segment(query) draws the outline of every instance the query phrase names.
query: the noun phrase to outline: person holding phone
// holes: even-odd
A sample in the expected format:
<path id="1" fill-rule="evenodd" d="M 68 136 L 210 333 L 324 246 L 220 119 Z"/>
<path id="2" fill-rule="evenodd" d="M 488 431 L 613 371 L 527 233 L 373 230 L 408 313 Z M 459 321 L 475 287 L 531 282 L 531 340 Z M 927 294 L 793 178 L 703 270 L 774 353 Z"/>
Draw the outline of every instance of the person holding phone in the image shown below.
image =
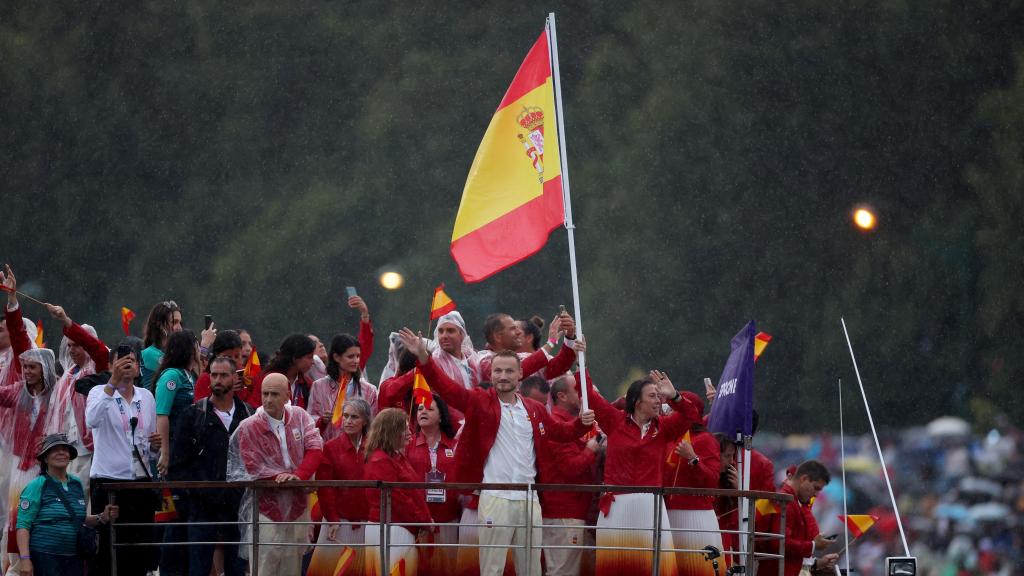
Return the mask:
<path id="1" fill-rule="evenodd" d="M 139 365 L 135 351 L 128 343 L 121 343 L 114 353 L 110 382 L 91 389 L 86 402 L 85 421 L 93 433 L 94 455 L 90 473 L 92 510 L 104 510 L 111 501 L 110 486 L 123 482 L 153 480 L 147 465 L 152 451 L 160 448 L 160 437 L 156 430 L 156 410 L 154 397 L 147 389 L 134 386 L 139 373 Z M 151 523 L 157 503 L 154 493 L 147 490 L 126 490 L 117 492 L 116 499 L 120 512 L 119 520 L 130 523 Z M 150 547 L 126 546 L 117 549 L 118 575 L 143 576 L 156 564 L 157 551 Z M 110 527 L 100 526 L 99 554 L 89 565 L 89 574 L 111 574 Z M 135 527 L 129 530 L 118 530 L 117 542 L 153 542 L 152 530 L 147 527 Z"/>
<path id="2" fill-rule="evenodd" d="M 757 532 L 785 533 L 784 576 L 797 576 L 805 566 L 812 572 L 820 570 L 832 572 L 838 560 L 838 554 L 831 553 L 815 558 L 832 543 L 829 538 L 821 534 L 811 508 L 812 499 L 830 482 L 830 475 L 826 467 L 818 460 L 808 460 L 799 465 L 791 476 L 787 478 L 779 492 L 793 496 L 786 509 L 786 525 L 782 527 L 780 514 L 761 516 L 756 523 Z M 766 559 L 761 561 L 758 573 L 778 574 L 778 560 Z M 778 547 L 776 542 L 759 544 L 759 551 L 778 554 Z"/>
<path id="3" fill-rule="evenodd" d="M 377 399 L 377 388 L 366 379 L 364 369 L 373 350 L 373 331 L 368 309 L 362 298 L 357 295 L 354 287 L 348 286 L 348 307 L 360 310 L 360 327 L 358 339 L 348 334 L 337 334 L 333 336 L 328 350 L 324 376 L 314 381 L 311 388 L 308 410 L 317 420 L 319 428 L 325 442 L 341 435 L 341 420 L 332 423 L 332 416 L 337 403 L 348 398 L 361 398 L 371 406 L 371 414 L 378 412 Z M 341 391 L 341 385 L 345 385 L 345 390 Z"/>

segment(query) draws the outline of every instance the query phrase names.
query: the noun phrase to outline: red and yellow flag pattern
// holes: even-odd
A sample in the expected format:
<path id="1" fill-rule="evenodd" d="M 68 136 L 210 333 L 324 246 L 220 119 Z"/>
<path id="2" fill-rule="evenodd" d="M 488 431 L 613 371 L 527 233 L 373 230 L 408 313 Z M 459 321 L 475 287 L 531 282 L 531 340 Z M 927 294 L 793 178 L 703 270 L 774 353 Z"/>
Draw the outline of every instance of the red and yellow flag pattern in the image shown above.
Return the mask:
<path id="1" fill-rule="evenodd" d="M 448 313 L 456 310 L 456 303 L 446 294 L 443 283 L 435 289 L 431 305 L 430 320 L 436 320 Z"/>
<path id="2" fill-rule="evenodd" d="M 432 404 L 432 394 L 431 389 L 420 371 L 416 367 L 414 374 L 412 393 L 412 402 L 414 406 L 422 404 L 427 408 L 430 408 Z"/>
<path id="3" fill-rule="evenodd" d="M 755 502 L 755 513 L 756 517 L 767 516 L 780 513 L 780 507 L 778 503 L 768 499 L 757 499 Z"/>
<path id="4" fill-rule="evenodd" d="M 126 307 L 121 307 L 121 323 L 123 331 L 126 336 L 130 336 L 130 324 L 136 316 L 133 311 Z"/>
<path id="5" fill-rule="evenodd" d="M 245 387 L 252 387 L 255 381 L 255 378 L 259 375 L 261 368 L 260 360 L 257 352 L 254 348 L 246 362 L 243 372 L 243 379 Z"/>
<path id="6" fill-rule="evenodd" d="M 772 336 L 764 332 L 759 332 L 755 335 L 754 344 L 754 361 L 757 361 L 768 344 L 771 340 Z"/>
<path id="7" fill-rule="evenodd" d="M 688 429 L 675 443 L 671 443 L 666 461 L 666 464 L 671 467 L 677 467 L 679 463 L 679 455 L 677 454 L 675 449 L 677 445 L 684 441 L 689 443 L 691 440 L 691 435 Z"/>
<path id="8" fill-rule="evenodd" d="M 564 223 L 564 209 L 552 70 L 547 30 L 531 48 L 490 122 L 470 169 L 452 234 L 451 253 L 465 282 L 477 282 L 534 254 L 544 246 L 551 231 Z"/>
<path id="9" fill-rule="evenodd" d="M 343 374 L 339 381 L 339 387 L 334 406 L 332 410 L 332 415 L 331 420 L 332 426 L 336 428 L 341 426 L 343 418 L 343 407 L 345 400 L 349 383 L 351 378 L 349 374 Z"/>
<path id="10" fill-rule="evenodd" d="M 161 493 L 161 508 L 154 513 L 154 523 L 174 522 L 178 519 L 178 515 L 170 488 L 164 488 Z"/>
<path id="11" fill-rule="evenodd" d="M 45 341 L 44 338 L 44 331 L 43 327 L 42 320 L 37 320 L 36 325 L 36 329 L 35 344 L 37 348 L 44 348 Z"/>
<path id="12" fill-rule="evenodd" d="M 356 555 L 354 550 L 351 547 L 345 546 L 342 553 L 339 557 L 332 576 L 344 576 Z"/>
<path id="13" fill-rule="evenodd" d="M 839 520 L 845 522 L 849 530 L 851 535 L 855 538 L 859 537 L 871 527 L 879 519 L 875 516 L 871 515 L 838 515 Z"/>

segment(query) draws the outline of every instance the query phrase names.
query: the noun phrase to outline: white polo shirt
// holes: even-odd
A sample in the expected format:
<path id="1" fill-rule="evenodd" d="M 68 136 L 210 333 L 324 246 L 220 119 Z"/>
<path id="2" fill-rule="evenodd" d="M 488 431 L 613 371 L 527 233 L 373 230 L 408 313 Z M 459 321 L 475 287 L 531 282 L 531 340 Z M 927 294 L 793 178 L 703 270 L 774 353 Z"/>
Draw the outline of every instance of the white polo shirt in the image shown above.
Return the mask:
<path id="1" fill-rule="evenodd" d="M 137 448 L 143 462 L 148 462 L 150 458 L 149 436 L 156 431 L 156 411 L 154 397 L 147 389 L 135 387 L 131 402 L 126 401 L 116 389 L 112 397 L 105 393 L 105 386 L 94 386 L 88 395 L 85 415 L 86 425 L 93 431 L 94 449 L 90 477 L 124 480 L 145 479 L 146 475 L 133 452 L 133 443 Z M 138 419 L 133 435 L 130 423 L 132 416 Z"/>

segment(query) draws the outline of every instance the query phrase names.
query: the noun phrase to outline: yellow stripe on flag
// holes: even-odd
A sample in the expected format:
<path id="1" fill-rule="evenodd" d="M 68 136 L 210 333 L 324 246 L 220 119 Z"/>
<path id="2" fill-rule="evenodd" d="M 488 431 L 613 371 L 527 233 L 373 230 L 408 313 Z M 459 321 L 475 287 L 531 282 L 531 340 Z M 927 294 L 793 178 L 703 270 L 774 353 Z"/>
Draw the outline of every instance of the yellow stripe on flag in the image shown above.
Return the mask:
<path id="1" fill-rule="evenodd" d="M 38 320 L 36 323 L 36 327 L 37 331 L 35 339 L 35 343 L 37 348 L 43 348 L 45 343 L 44 338 L 44 332 L 43 327 L 42 320 Z"/>
<path id="2" fill-rule="evenodd" d="M 846 517 L 839 515 L 840 522 L 844 520 L 852 536 L 856 538 L 860 536 L 869 529 L 879 519 L 875 516 L 871 515 L 850 515 Z"/>
<path id="3" fill-rule="evenodd" d="M 529 108 L 538 108 L 544 112 L 543 132 L 544 150 L 542 162 L 544 182 L 560 176 L 560 161 L 554 112 L 554 98 L 551 77 L 543 85 L 531 91 L 510 105 L 496 112 L 489 125 L 470 170 L 457 216 L 452 239 L 454 241 L 541 196 L 544 186 L 522 142 L 516 137 L 520 134 L 529 135 L 517 120 Z"/>
<path id="4" fill-rule="evenodd" d="M 341 426 L 343 415 L 343 406 L 345 401 L 348 385 L 350 381 L 350 375 L 346 373 L 342 375 L 341 379 L 339 381 L 339 388 L 332 411 L 331 424 L 336 428 Z"/>
<path id="5" fill-rule="evenodd" d="M 761 516 L 766 516 L 780 513 L 780 506 L 774 501 L 767 499 L 757 499 L 755 502 L 756 513 Z"/>
<path id="6" fill-rule="evenodd" d="M 355 556 L 355 552 L 351 547 L 345 546 L 340 556 L 333 572 L 333 576 L 343 576 Z"/>
<path id="7" fill-rule="evenodd" d="M 564 224 L 564 216 L 558 135 L 548 38 L 546 30 L 532 46 L 488 126 L 469 171 L 453 230 L 451 252 L 465 281 L 477 282 L 532 255 L 542 248 L 552 230 Z"/>
<path id="8" fill-rule="evenodd" d="M 754 361 L 756 362 L 772 338 L 772 336 L 764 332 L 758 332 L 755 337 L 754 344 Z"/>

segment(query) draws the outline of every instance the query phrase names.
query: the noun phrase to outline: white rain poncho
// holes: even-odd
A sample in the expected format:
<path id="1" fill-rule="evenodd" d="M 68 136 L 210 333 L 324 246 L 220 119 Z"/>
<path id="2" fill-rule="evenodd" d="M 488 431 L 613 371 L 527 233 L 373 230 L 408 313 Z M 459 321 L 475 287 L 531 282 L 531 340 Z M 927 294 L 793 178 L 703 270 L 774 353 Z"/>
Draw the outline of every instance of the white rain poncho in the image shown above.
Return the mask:
<path id="1" fill-rule="evenodd" d="M 230 440 L 227 464 L 227 481 L 248 481 L 272 479 L 282 473 L 295 473 L 308 450 L 322 450 L 323 443 L 314 419 L 303 409 L 289 405 L 285 409 L 285 437 L 289 462 L 285 461 L 279 437 L 273 432 L 268 416 L 262 407 L 258 408 L 255 414 L 240 423 Z M 308 497 L 304 489 L 267 489 L 261 491 L 258 505 L 260 514 L 274 521 L 294 521 L 305 513 Z M 252 501 L 252 490 L 246 490 L 241 503 L 239 513 L 243 541 L 251 541 Z"/>
<path id="2" fill-rule="evenodd" d="M 461 315 L 458 311 L 453 311 L 446 314 L 439 319 L 434 334 L 433 346 L 431 352 L 433 360 L 446 374 L 450 378 L 457 382 L 461 382 L 468 390 L 479 385 L 481 371 L 476 352 L 471 339 L 467 332 L 465 322 Z M 440 348 L 439 341 L 439 331 L 442 326 L 447 324 L 455 325 L 463 334 L 462 349 L 463 361 L 460 361 Z"/>

